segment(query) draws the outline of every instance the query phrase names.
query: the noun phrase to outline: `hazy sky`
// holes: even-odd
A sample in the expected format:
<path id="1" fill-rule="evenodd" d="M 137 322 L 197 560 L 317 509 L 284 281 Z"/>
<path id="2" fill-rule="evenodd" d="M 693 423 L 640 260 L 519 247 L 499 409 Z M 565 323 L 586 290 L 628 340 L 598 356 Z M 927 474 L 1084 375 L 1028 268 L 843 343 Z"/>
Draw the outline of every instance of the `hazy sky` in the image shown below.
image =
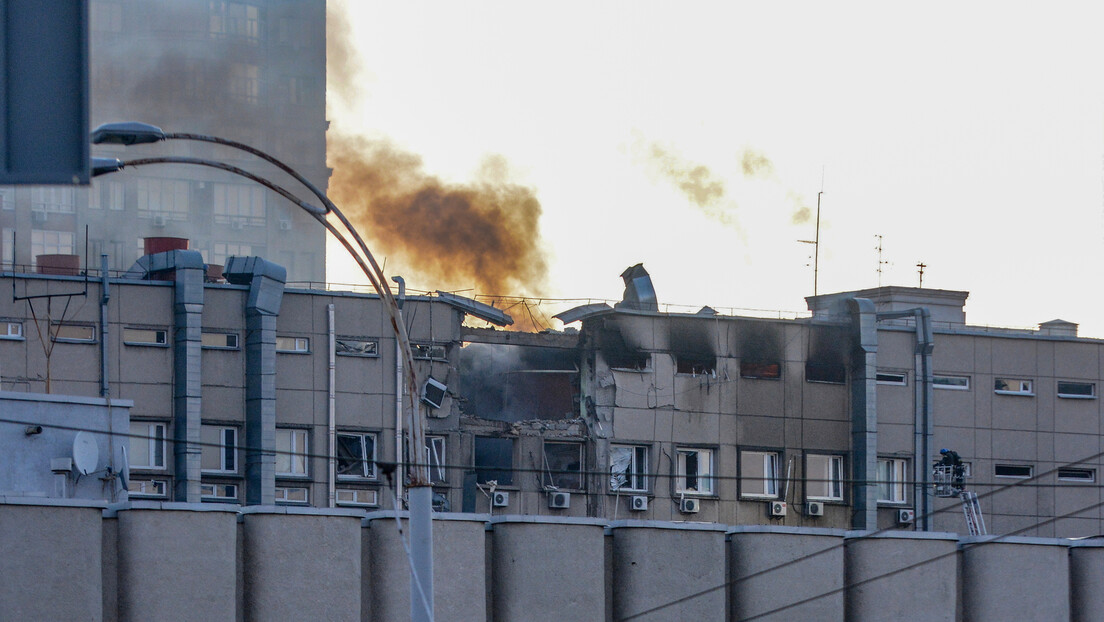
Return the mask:
<path id="1" fill-rule="evenodd" d="M 509 182 L 531 188 L 542 207 L 539 243 L 549 260 L 549 297 L 620 299 L 624 268 L 643 261 L 662 304 L 802 311 L 813 289 L 812 246 L 796 240 L 813 240 L 817 194 L 822 188 L 819 293 L 878 286 L 878 235 L 883 246 L 881 285 L 918 286 L 917 262 L 924 261 L 926 287 L 969 291 L 968 322 L 1026 328 L 1058 317 L 1081 324 L 1081 335 L 1104 337 L 1104 296 L 1101 292 L 1104 228 L 1104 44 L 1099 12 L 1074 4 L 1009 3 L 701 2 L 391 2 L 331 0 L 331 19 L 348 25 L 355 63 L 330 58 L 329 91 L 331 132 L 387 140 L 397 148 L 421 157 L 424 173 L 454 184 L 471 183 L 489 155 L 507 162 Z M 353 280 L 340 261 L 333 261 L 330 280 Z M 400 260 L 390 260 L 388 273 L 410 274 Z M 377 240 L 373 249 L 387 257 L 386 241 Z M 436 289 L 413 276 L 412 288 Z"/>

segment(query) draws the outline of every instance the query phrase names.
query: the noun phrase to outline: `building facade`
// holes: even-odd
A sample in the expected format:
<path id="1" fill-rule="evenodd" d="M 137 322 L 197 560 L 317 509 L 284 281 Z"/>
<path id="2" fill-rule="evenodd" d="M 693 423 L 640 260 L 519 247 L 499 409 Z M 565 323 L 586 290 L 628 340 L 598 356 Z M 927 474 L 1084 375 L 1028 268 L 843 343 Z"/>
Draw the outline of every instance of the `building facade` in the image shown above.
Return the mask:
<path id="1" fill-rule="evenodd" d="M 327 187 L 325 96 L 325 1 L 316 0 L 193 1 L 90 0 L 90 100 L 92 128 L 107 122 L 136 121 L 154 124 L 169 132 L 213 135 L 245 143 L 279 158 L 323 190 Z M 325 282 L 325 231 L 308 223 L 309 217 L 285 199 L 252 182 L 215 169 L 158 164 L 95 178 L 91 186 L 0 187 L 0 260 L 5 268 L 34 269 L 43 255 L 94 257 L 107 254 L 111 270 L 127 270 L 143 253 L 143 237 L 171 236 L 189 239 L 207 263 L 221 265 L 231 255 L 271 257 L 287 269 L 291 281 Z M 278 171 L 262 167 L 249 154 L 196 142 L 181 140 L 141 147 L 94 146 L 93 155 L 128 160 L 156 155 L 184 156 L 213 159 L 270 176 Z"/>

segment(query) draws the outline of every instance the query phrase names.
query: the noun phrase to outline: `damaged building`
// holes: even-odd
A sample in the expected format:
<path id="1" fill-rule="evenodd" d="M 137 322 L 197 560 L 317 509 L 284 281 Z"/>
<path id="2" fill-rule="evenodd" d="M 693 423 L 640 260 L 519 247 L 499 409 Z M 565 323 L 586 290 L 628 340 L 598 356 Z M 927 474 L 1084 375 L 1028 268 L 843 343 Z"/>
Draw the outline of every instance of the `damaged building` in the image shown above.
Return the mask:
<path id="1" fill-rule="evenodd" d="M 871 529 L 967 531 L 957 499 L 933 497 L 931 466 L 943 446 L 956 450 L 966 463 L 965 486 L 976 491 L 990 532 L 1048 536 L 1092 536 L 1103 528 L 1097 499 L 1102 429 L 1098 396 L 1104 342 L 1077 337 L 1075 324 L 1053 320 L 1030 332 L 972 327 L 964 321 L 967 292 L 891 287 L 810 297 L 808 317 L 785 319 L 725 315 L 707 307 L 696 313 L 664 313 L 646 271 L 639 264 L 624 272 L 625 298 L 614 305 L 592 304 L 561 312 L 564 331 L 525 332 L 504 330 L 513 320 L 499 309 L 448 293 L 400 297 L 423 387 L 427 432 L 424 449 L 439 511 Z M 0 303 L 0 391 L 116 398 L 129 406 L 128 485 L 107 496 L 197 502 L 389 509 L 406 483 L 390 474 L 388 464 L 404 460 L 402 375 L 395 339 L 378 296 L 289 287 L 282 267 L 256 256 L 228 259 L 223 278 L 209 273 L 199 253 L 183 248 L 153 249 L 124 274 L 75 276 L 14 272 L 0 273 L 0 287 L 13 293 Z"/>

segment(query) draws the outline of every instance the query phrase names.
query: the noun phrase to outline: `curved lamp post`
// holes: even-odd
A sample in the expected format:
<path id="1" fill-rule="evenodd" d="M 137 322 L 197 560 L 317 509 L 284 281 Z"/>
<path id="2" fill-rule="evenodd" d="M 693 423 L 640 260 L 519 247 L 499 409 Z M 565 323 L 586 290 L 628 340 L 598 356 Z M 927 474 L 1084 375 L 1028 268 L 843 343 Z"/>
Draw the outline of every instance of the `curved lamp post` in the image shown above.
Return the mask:
<path id="1" fill-rule="evenodd" d="M 164 132 L 158 127 L 143 123 L 130 122 L 100 125 L 92 134 L 93 144 L 144 144 L 173 139 L 196 140 L 235 148 L 256 156 L 274 165 L 297 180 L 322 202 L 324 209 L 305 202 L 284 188 L 264 178 L 229 164 L 207 159 L 176 156 L 152 157 L 125 161 L 111 158 L 93 158 L 92 177 L 120 171 L 124 168 L 149 164 L 190 164 L 220 169 L 244 177 L 268 187 L 310 214 L 338 239 L 357 263 L 384 302 L 403 359 L 410 402 L 409 428 L 412 464 L 408 465 L 411 555 L 411 580 L 417 589 L 411 589 L 411 617 L 416 622 L 433 622 L 432 490 L 427 465 L 421 464 L 424 442 L 424 418 L 419 408 L 419 384 L 408 333 L 398 304 L 391 292 L 382 270 L 360 235 L 347 218 L 322 191 L 296 171 L 276 158 L 249 145 L 208 135 Z M 354 239 L 360 252 L 349 241 L 325 216 L 334 214 Z M 396 455 L 396 462 L 402 462 L 402 455 Z"/>

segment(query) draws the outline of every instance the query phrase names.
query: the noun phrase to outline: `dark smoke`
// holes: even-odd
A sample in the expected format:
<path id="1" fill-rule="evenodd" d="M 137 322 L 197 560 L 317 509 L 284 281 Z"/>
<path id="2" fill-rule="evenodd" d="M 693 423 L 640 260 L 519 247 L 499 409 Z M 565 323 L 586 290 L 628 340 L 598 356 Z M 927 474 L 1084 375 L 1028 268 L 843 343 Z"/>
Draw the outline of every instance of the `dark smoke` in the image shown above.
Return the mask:
<path id="1" fill-rule="evenodd" d="M 399 271 L 411 270 L 426 278 L 433 289 L 474 289 L 477 294 L 538 296 L 547 289 L 548 266 L 540 245 L 539 220 L 542 208 L 532 189 L 505 181 L 505 163 L 499 158 L 488 159 L 475 182 L 462 185 L 447 184 L 424 172 L 420 157 L 397 149 L 388 143 L 357 137 L 331 136 L 328 148 L 329 163 L 333 170 L 329 193 L 363 235 L 370 239 L 375 253 L 401 265 Z"/>
<path id="2" fill-rule="evenodd" d="M 335 95 L 340 102 L 346 106 L 358 100 L 361 94 L 358 77 L 360 70 L 357 53 L 354 45 L 350 19 L 340 3 L 328 2 L 327 7 L 326 27 L 327 79 L 329 95 Z"/>

